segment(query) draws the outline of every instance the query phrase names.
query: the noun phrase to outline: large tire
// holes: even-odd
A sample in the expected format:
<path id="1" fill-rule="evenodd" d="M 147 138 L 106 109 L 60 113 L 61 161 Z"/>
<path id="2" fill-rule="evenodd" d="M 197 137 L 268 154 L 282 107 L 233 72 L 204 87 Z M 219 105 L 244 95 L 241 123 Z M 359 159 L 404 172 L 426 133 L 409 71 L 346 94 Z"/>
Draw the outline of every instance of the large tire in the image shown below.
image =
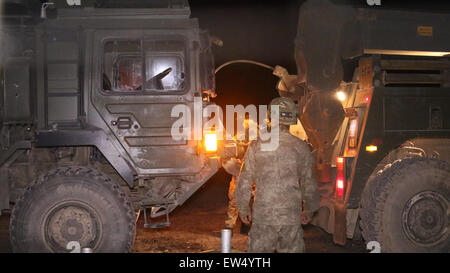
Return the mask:
<path id="1" fill-rule="evenodd" d="M 130 252 L 135 236 L 135 213 L 125 194 L 120 190 L 119 186 L 102 173 L 93 169 L 82 167 L 65 167 L 52 170 L 36 179 L 17 202 L 11 214 L 10 227 L 11 246 L 14 252 L 70 252 L 66 248 L 68 242 L 73 241 L 79 242 L 81 248 L 91 248 L 93 252 Z"/>
<path id="2" fill-rule="evenodd" d="M 449 163 L 435 159 L 418 157 L 399 160 L 388 166 L 369 181 L 363 193 L 360 212 L 362 233 L 366 242 L 373 241 L 380 242 L 381 252 L 450 252 L 449 228 L 450 171 Z"/>

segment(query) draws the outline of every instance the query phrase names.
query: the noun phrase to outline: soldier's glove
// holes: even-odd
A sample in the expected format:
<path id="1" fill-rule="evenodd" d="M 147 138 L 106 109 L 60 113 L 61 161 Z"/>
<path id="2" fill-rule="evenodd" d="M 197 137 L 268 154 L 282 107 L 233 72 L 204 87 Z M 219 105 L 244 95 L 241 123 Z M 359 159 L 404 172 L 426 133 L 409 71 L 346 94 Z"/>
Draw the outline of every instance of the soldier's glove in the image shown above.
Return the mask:
<path id="1" fill-rule="evenodd" d="M 305 212 L 307 211 L 303 211 L 301 217 L 301 223 L 302 225 L 306 225 L 310 223 L 312 220 L 312 215 L 308 213 Z"/>
<path id="2" fill-rule="evenodd" d="M 241 165 L 241 161 L 235 158 L 231 158 L 227 160 L 225 160 L 222 162 L 222 166 L 225 170 L 228 173 L 236 177 L 238 177 L 240 172 Z"/>
<path id="3" fill-rule="evenodd" d="M 251 213 L 247 213 L 245 214 L 241 214 L 240 217 L 242 222 L 247 225 L 250 225 L 252 218 Z"/>

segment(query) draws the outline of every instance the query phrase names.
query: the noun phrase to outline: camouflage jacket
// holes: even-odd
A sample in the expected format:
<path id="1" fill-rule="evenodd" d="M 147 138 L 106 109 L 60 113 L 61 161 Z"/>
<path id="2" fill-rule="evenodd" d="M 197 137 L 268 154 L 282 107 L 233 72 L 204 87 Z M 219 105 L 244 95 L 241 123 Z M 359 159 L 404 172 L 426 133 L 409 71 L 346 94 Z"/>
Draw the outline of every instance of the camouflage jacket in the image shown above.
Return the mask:
<path id="1" fill-rule="evenodd" d="M 310 215 L 319 208 L 319 195 L 316 182 L 312 176 L 313 157 L 307 144 L 303 141 L 290 134 L 289 131 L 280 129 L 279 140 L 279 145 L 277 149 L 273 151 L 261 151 L 260 146 L 261 140 L 253 141 L 250 145 L 245 157 L 237 182 L 237 186 L 235 196 L 240 215 L 243 217 L 250 214 L 249 202 L 251 197 L 251 187 L 254 182 L 256 186 L 255 198 L 253 206 L 252 222 L 257 224 L 278 225 L 295 225 L 300 224 L 300 218 L 302 206 L 302 200 L 305 201 L 305 212 Z"/>

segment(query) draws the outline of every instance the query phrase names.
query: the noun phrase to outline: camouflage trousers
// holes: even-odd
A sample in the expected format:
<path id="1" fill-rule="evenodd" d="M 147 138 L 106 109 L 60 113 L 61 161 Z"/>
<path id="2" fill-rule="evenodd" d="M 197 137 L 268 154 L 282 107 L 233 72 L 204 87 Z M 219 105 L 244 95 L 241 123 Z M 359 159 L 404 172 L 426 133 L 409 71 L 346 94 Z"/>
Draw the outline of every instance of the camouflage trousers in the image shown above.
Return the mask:
<path id="1" fill-rule="evenodd" d="M 250 231 L 250 235 L 248 243 L 248 253 L 273 253 L 275 250 L 279 253 L 301 253 L 305 252 L 305 248 L 303 236 L 303 230 L 301 225 L 267 225 L 253 224 Z"/>
<path id="2" fill-rule="evenodd" d="M 236 186 L 235 182 L 235 178 L 233 175 L 232 178 L 230 182 L 228 193 L 228 198 L 229 200 L 227 212 L 227 217 L 225 221 L 225 226 L 228 228 L 232 229 L 235 225 L 239 214 L 238 215 L 238 210 L 236 202 L 234 195 Z"/>
<path id="3" fill-rule="evenodd" d="M 230 229 L 234 228 L 235 225 L 239 216 L 239 212 L 237 206 L 235 196 L 236 183 L 236 179 L 233 175 L 229 185 L 228 196 L 229 201 L 227 211 L 227 217 L 225 221 L 225 226 Z M 255 188 L 253 185 L 252 187 L 252 199 L 254 196 L 255 192 Z"/>

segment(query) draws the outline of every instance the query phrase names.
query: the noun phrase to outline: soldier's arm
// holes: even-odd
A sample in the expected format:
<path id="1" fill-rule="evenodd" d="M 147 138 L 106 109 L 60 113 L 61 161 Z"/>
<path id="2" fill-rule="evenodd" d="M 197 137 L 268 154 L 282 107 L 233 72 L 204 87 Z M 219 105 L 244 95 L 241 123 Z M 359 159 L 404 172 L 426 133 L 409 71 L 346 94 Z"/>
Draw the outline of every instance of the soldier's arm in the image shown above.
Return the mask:
<path id="1" fill-rule="evenodd" d="M 252 185 L 255 180 L 255 156 L 254 145 L 250 145 L 245 155 L 243 163 L 241 167 L 240 173 L 238 177 L 236 182 L 236 186 L 235 197 L 237 206 L 241 219 L 251 214 L 249 203 L 251 198 L 251 191 Z"/>
<path id="2" fill-rule="evenodd" d="M 301 183 L 301 190 L 305 203 L 304 205 L 306 216 L 310 218 L 315 211 L 319 209 L 320 196 L 317 187 L 317 183 L 312 174 L 313 163 L 314 159 L 308 150 L 308 153 L 305 159 L 302 172 Z"/>

